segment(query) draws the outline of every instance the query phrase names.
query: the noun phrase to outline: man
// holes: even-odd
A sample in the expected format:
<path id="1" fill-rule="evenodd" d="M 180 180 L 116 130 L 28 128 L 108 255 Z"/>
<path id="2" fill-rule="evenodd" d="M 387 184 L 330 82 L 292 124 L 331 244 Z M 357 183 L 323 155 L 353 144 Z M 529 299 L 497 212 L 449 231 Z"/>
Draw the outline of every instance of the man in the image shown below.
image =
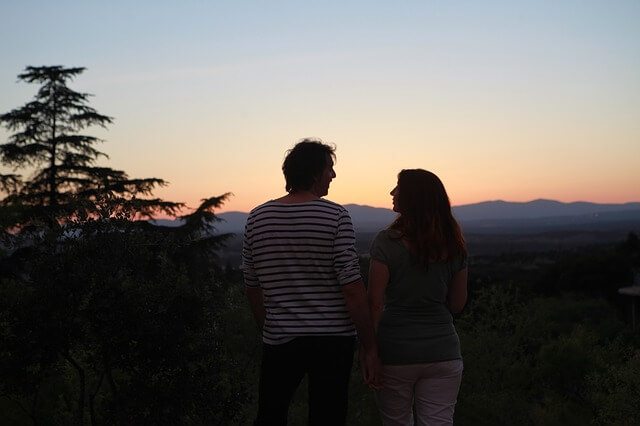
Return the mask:
<path id="1" fill-rule="evenodd" d="M 334 148 L 319 141 L 304 139 L 288 152 L 282 167 L 286 182 L 287 195 L 254 208 L 247 219 L 244 238 L 243 267 L 248 301 L 263 337 L 263 350 L 259 391 L 259 405 L 256 425 L 286 425 L 289 405 L 294 392 L 306 374 L 309 380 L 309 425 L 342 425 L 346 422 L 348 384 L 352 364 L 356 329 L 362 345 L 361 362 L 365 384 L 377 386 L 380 364 L 365 289 L 361 279 L 358 258 L 354 248 L 355 236 L 349 214 L 344 207 L 322 198 L 327 195 L 330 183 L 336 175 L 333 169 Z"/>

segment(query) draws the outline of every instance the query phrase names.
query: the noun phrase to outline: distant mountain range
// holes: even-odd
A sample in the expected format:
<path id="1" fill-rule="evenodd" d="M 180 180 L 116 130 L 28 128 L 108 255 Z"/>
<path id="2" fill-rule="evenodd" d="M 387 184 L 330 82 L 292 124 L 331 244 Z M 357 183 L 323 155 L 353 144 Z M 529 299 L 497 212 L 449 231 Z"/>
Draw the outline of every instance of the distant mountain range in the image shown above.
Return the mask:
<path id="1" fill-rule="evenodd" d="M 526 233 L 563 230 L 575 230 L 579 229 L 600 230 L 616 228 L 634 230 L 640 229 L 640 202 L 620 204 L 601 204 L 585 202 L 564 203 L 552 200 L 540 199 L 528 202 L 520 202 L 490 201 L 453 207 L 454 214 L 461 224 L 465 233 Z M 396 213 L 389 209 L 353 204 L 348 204 L 344 206 L 350 212 L 356 232 L 374 232 L 387 226 L 395 219 Z M 225 212 L 217 215 L 224 220 L 216 225 L 217 231 L 223 233 L 229 232 L 242 233 L 248 213 L 242 212 Z M 174 221 L 158 220 L 158 224 L 167 226 L 176 225 Z"/>
<path id="2" fill-rule="evenodd" d="M 640 202 L 620 204 L 601 204 L 586 202 L 579 202 L 565 203 L 553 200 L 540 199 L 528 202 L 520 202 L 490 201 L 453 207 L 456 218 L 461 221 L 470 221 L 492 219 L 526 219 L 573 216 L 594 215 L 605 213 L 625 211 L 640 211 Z"/>
<path id="3" fill-rule="evenodd" d="M 541 199 L 523 203 L 499 201 L 491 201 L 454 207 L 454 214 L 463 227 L 465 233 L 490 233 L 495 234 L 508 233 L 512 234 L 544 232 L 564 230 L 578 230 L 601 231 L 621 230 L 636 231 L 640 230 L 640 202 L 617 204 L 603 204 L 583 202 L 564 203 L 552 200 Z"/>

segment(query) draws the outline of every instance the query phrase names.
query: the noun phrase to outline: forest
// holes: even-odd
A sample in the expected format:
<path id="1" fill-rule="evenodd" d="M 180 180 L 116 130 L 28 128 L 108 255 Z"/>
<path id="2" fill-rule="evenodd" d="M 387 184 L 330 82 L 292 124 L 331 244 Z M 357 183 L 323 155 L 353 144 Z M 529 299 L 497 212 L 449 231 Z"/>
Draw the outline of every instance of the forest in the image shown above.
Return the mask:
<path id="1" fill-rule="evenodd" d="M 230 194 L 204 197 L 201 205 L 184 214 L 184 204 L 153 198 L 153 189 L 166 183 L 160 178 L 130 178 L 125 172 L 97 165 L 98 158 L 107 156 L 95 149 L 96 139 L 81 133 L 86 127 L 109 124 L 111 119 L 88 106 L 88 95 L 71 90 L 67 85 L 84 68 L 27 67 L 19 79 L 40 85 L 35 100 L 0 116 L 0 122 L 13 134 L 0 148 L 1 163 L 17 170 L 36 169 L 28 178 L 17 174 L 0 175 L 0 224 L 0 417 L 3 425 L 114 425 L 118 424 L 249 425 L 255 416 L 261 340 L 246 303 L 241 270 L 223 261 L 228 235 L 215 233 L 216 213 Z M 633 425 L 640 419 L 640 336 L 631 323 L 631 297 L 619 295 L 618 288 L 639 284 L 640 242 L 634 229 L 625 240 L 584 247 L 470 257 L 469 302 L 454 321 L 460 337 L 465 368 L 455 416 L 456 425 Z M 349 402 L 349 425 L 380 425 L 373 393 L 363 386 L 355 355 Z M 290 412 L 291 425 L 306 425 L 306 390 L 303 384 L 295 396 Z M 182 219 L 181 226 L 169 228 L 152 224 L 148 219 L 159 214 Z M 369 259 L 361 257 L 365 282 Z"/>

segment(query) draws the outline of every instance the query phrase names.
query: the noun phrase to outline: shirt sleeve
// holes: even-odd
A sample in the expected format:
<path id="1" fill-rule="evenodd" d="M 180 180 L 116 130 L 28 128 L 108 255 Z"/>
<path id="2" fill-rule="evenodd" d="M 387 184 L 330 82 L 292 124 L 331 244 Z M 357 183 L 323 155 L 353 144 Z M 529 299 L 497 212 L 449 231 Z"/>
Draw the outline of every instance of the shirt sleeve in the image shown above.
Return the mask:
<path id="1" fill-rule="evenodd" d="M 389 265 L 388 254 L 385 249 L 387 238 L 384 231 L 382 231 L 377 234 L 372 243 L 370 249 L 370 258 L 375 260 L 385 265 Z"/>
<path id="2" fill-rule="evenodd" d="M 461 270 L 468 267 L 468 257 L 463 255 L 461 263 L 459 270 Z"/>
<path id="3" fill-rule="evenodd" d="M 469 266 L 469 258 L 466 256 L 461 256 L 460 262 L 460 266 L 458 269 L 458 271 L 460 271 Z"/>
<path id="4" fill-rule="evenodd" d="M 349 213 L 344 208 L 339 213 L 337 231 L 333 249 L 333 260 L 334 268 L 339 284 L 344 285 L 350 284 L 361 280 L 359 260 L 355 248 L 355 234 Z"/>
<path id="5" fill-rule="evenodd" d="M 245 227 L 243 243 L 241 268 L 243 272 L 245 285 L 248 287 L 256 288 L 260 286 L 259 281 L 254 266 L 252 252 L 252 243 L 253 225 L 254 219 L 252 215 L 250 215 L 247 220 Z"/>
<path id="6" fill-rule="evenodd" d="M 468 260 L 467 256 L 459 256 L 456 260 L 456 267 L 455 272 L 457 272 L 467 267 L 468 265 Z"/>
<path id="7" fill-rule="evenodd" d="M 467 267 L 468 267 L 468 260 L 467 256 L 464 256 L 460 255 L 462 256 L 457 256 L 450 261 L 449 262 L 449 269 L 451 274 L 454 274 L 462 270 Z"/>

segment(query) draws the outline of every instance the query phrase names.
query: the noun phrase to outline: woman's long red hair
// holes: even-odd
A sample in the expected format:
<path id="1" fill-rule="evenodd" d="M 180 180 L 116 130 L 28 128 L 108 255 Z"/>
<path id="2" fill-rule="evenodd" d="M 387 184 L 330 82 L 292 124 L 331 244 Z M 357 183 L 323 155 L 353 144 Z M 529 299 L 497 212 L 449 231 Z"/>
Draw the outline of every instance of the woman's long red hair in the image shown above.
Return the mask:
<path id="1" fill-rule="evenodd" d="M 407 169 L 401 171 L 398 176 L 396 207 L 400 214 L 388 228 L 399 232 L 399 237 L 407 241 L 411 252 L 415 255 L 422 266 L 427 268 L 430 262 L 446 261 L 457 256 L 467 256 L 467 250 L 460 226 L 452 214 L 450 201 L 441 180 L 434 173 L 421 169 Z"/>

